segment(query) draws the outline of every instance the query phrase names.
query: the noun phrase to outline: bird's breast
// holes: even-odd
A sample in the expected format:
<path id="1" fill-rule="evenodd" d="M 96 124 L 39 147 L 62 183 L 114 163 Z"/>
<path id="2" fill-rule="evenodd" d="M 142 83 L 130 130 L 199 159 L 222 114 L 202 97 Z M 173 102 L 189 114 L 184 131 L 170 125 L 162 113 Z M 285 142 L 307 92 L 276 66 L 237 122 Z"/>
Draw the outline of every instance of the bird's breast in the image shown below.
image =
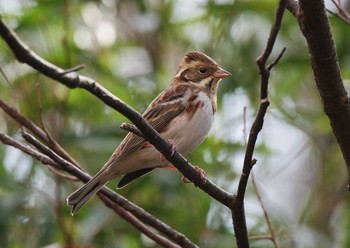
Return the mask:
<path id="1" fill-rule="evenodd" d="M 199 92 L 198 94 L 192 95 L 188 97 L 186 106 L 184 111 L 177 117 L 173 119 L 167 129 L 162 135 L 165 138 L 170 139 L 174 141 L 180 153 L 185 155 L 189 153 L 203 141 L 208 134 L 212 125 L 214 117 L 214 113 L 213 109 L 212 102 L 208 96 L 203 92 Z"/>

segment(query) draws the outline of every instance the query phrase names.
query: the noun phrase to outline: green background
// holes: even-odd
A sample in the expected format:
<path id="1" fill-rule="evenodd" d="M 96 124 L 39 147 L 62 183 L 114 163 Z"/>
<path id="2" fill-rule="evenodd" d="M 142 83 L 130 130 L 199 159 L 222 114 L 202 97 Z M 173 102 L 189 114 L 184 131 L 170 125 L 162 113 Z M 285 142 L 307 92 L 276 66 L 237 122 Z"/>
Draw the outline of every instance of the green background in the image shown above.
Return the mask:
<path id="1" fill-rule="evenodd" d="M 31 49 L 47 60 L 63 68 L 85 64 L 85 68 L 79 72 L 94 79 L 138 111 L 143 112 L 152 99 L 165 88 L 174 75 L 185 52 L 197 49 L 208 54 L 233 75 L 221 82 L 218 98 L 218 113 L 210 135 L 187 159 L 204 169 L 210 179 L 229 192 L 235 194 L 245 149 L 245 139 L 259 105 L 259 75 L 255 60 L 264 49 L 273 19 L 277 1 L 268 0 L 236 1 L 225 0 L 167 1 L 112 1 L 1 0 L 0 11 L 3 19 Z M 271 74 L 269 89 L 271 103 L 254 155 L 258 161 L 253 170 L 264 203 L 281 247 L 349 247 L 349 200 L 347 189 L 347 172 L 338 146 L 332 134 L 313 79 L 306 45 L 294 17 L 286 11 L 272 57 L 276 57 L 284 46 L 288 50 Z M 67 247 L 73 239 L 76 247 L 158 247 L 106 207 L 95 196 L 73 219 L 64 201 L 68 194 L 81 185 L 55 176 L 46 166 L 13 148 L 0 145 L 0 247 L 42 247 L 55 244 Z M 0 97 L 36 123 L 40 122 L 39 100 L 37 85 L 41 86 L 42 117 L 46 127 L 64 148 L 92 174 L 98 171 L 126 134 L 118 126 L 127 119 L 105 105 L 90 94 L 80 89 L 71 90 L 16 61 L 11 51 L 4 42 L 0 41 L 0 66 L 9 79 L 10 85 L 0 77 Z M 181 175 L 177 172 L 158 169 L 118 192 L 182 233 L 201 247 L 235 247 L 230 211 L 192 185 L 180 183 Z M 344 83 L 348 86 L 350 51 L 349 41 L 350 27 L 336 17 L 330 16 Z M 262 210 L 250 182 L 245 202 L 247 221 L 250 236 L 263 235 L 268 233 Z M 0 111 L 0 130 L 21 141 L 19 126 Z M 270 240 L 252 240 L 251 247 L 274 247 Z M 115 180 L 107 184 L 114 190 L 116 184 Z"/>

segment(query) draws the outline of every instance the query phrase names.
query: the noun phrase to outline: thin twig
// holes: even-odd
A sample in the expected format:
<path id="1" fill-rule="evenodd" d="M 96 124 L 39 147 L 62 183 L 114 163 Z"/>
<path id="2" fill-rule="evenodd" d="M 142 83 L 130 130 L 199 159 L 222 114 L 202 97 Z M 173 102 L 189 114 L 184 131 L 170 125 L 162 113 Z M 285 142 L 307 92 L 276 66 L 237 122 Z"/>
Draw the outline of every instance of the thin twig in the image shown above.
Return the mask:
<path id="1" fill-rule="evenodd" d="M 81 64 L 79 65 L 78 65 L 74 67 L 67 69 L 60 73 L 62 74 L 62 75 L 74 72 L 76 72 L 83 69 L 84 67 L 85 69 L 85 64 Z"/>
<path id="2" fill-rule="evenodd" d="M 253 235 L 255 236 L 251 236 L 250 235 L 249 240 L 272 240 L 272 237 L 269 235 Z"/>
<path id="3" fill-rule="evenodd" d="M 19 108 L 18 103 L 18 96 L 17 92 L 14 88 L 12 83 L 10 81 L 5 72 L 0 65 L 0 71 L 5 80 L 9 87 L 11 91 L 14 104 L 16 104 L 16 108 L 18 109 Z"/>
<path id="4" fill-rule="evenodd" d="M 121 206 L 141 220 L 148 224 L 157 230 L 165 234 L 183 247 L 196 248 L 197 246 L 193 244 L 182 234 L 173 230 L 173 229 L 156 219 L 145 211 L 114 192 L 107 188 L 104 188 L 99 195 L 101 197 L 105 197 L 101 200 L 112 199 L 114 201 L 108 200 L 108 206 L 119 214 L 123 211 L 125 215 L 126 210 L 122 210 L 117 204 L 120 204 Z M 28 146 L 24 145 L 5 134 L 0 133 L 0 142 L 7 145 L 17 148 L 40 161 L 44 164 L 48 165 L 50 169 L 55 168 L 54 172 L 63 167 L 68 171 L 72 172 L 68 179 L 72 180 L 76 178 L 87 182 L 91 177 L 86 174 L 75 167 L 75 165 L 61 158 L 54 153 L 47 147 L 34 138 L 31 134 L 25 133 L 24 136 L 29 142 L 40 148 L 40 149 L 54 158 L 54 160 L 46 155 L 40 153 Z M 143 225 L 143 224 L 135 220 L 130 224 L 137 225 Z M 165 239 L 162 237 L 157 237 L 161 243 L 166 243 Z M 152 234 L 150 234 L 150 229 L 148 228 L 147 234 L 152 238 Z M 121 215 L 124 219 L 128 220 L 126 217 Z M 154 238 L 155 237 L 160 235 L 153 234 Z M 163 246 L 166 247 L 177 247 L 173 245 L 174 246 Z M 59 175 L 60 177 L 64 177 L 63 175 Z M 107 194 L 108 198 L 106 198 Z"/>
<path id="5" fill-rule="evenodd" d="M 279 248 L 279 245 L 273 228 L 271 223 L 270 218 L 262 200 L 262 198 L 257 185 L 256 182 L 254 173 L 252 170 L 251 174 L 252 180 L 252 184 L 258 200 L 262 209 L 266 223 L 268 227 L 269 232 L 268 239 L 272 241 L 274 245 L 275 248 Z M 250 238 L 251 240 L 251 237 Z"/>
<path id="6" fill-rule="evenodd" d="M 113 203 L 118 205 L 130 212 L 140 220 L 145 223 L 151 226 L 171 239 L 182 247 L 195 248 L 198 247 L 187 239 L 182 233 L 178 232 L 169 226 L 154 217 L 141 208 L 137 206 L 118 194 L 111 190 L 104 186 L 97 195 L 102 195 L 109 198 Z M 40 142 L 31 135 L 27 133 L 24 133 L 23 136 L 27 141 L 35 146 L 40 151 L 48 156 L 72 175 L 73 175 L 80 179 L 81 181 L 86 182 L 90 180 L 91 176 L 82 171 L 69 161 L 63 159 L 54 152 L 51 149 Z"/>
<path id="7" fill-rule="evenodd" d="M 120 127 L 120 128 L 124 130 L 135 134 L 143 138 L 145 137 L 143 135 L 136 126 L 128 123 L 125 123 L 125 122 L 121 124 Z"/>
<path id="8" fill-rule="evenodd" d="M 145 225 L 141 222 L 133 215 L 129 212 L 124 209 L 113 202 L 107 197 L 103 195 L 99 195 L 100 199 L 109 207 L 115 211 L 120 216 L 124 219 L 128 221 L 130 223 L 141 232 L 157 243 L 163 247 L 174 248 L 178 248 L 181 247 L 177 245 L 165 238 L 153 231 L 147 226 Z"/>
<path id="9" fill-rule="evenodd" d="M 239 201 L 243 201 L 243 199 L 250 171 L 252 167 L 251 163 L 256 141 L 259 133 L 262 129 L 264 117 L 267 109 L 269 105 L 268 94 L 268 89 L 269 71 L 266 67 L 267 60 L 270 55 L 275 41 L 277 36 L 285 8 L 286 4 L 286 0 L 281 0 L 278 7 L 276 11 L 276 17 L 275 22 L 272 27 L 268 40 L 266 48 L 260 56 L 256 60 L 259 70 L 261 77 L 261 90 L 260 95 L 261 103 L 257 114 L 252 126 L 250 130 L 250 134 L 248 140 L 243 169 L 242 173 L 244 176 L 240 180 L 238 189 L 237 193 L 237 197 Z M 281 53 L 276 60 L 278 62 L 280 58 L 283 53 Z"/>
<path id="10" fill-rule="evenodd" d="M 251 171 L 251 177 L 253 186 L 255 193 L 263 211 L 265 220 L 267 224 L 269 231 L 270 235 L 262 235 L 258 236 L 261 237 L 258 239 L 266 239 L 271 240 L 274 244 L 275 248 L 279 248 L 277 239 L 271 224 L 270 219 L 263 202 L 261 196 L 261 195 L 258 189 L 255 178 L 254 171 Z M 246 118 L 246 107 L 244 107 L 243 116 L 243 121 L 244 125 L 243 129 L 243 133 L 244 143 L 246 147 L 247 145 L 247 141 L 246 136 L 247 138 Z M 249 240 L 254 240 L 256 236 L 249 236 Z M 279 59 L 274 62 L 277 64 Z M 255 158 L 254 160 L 253 158 L 253 163 L 255 159 L 255 163 L 256 162 Z"/>
<path id="11" fill-rule="evenodd" d="M 46 165 L 49 165 L 58 169 L 61 167 L 57 164 L 57 163 L 47 156 L 40 153 L 35 150 L 27 145 L 25 145 L 21 143 L 9 136 L 5 134 L 0 132 L 0 139 L 1 143 L 14 147 L 31 156 L 35 158 L 41 162 Z"/>
<path id="12" fill-rule="evenodd" d="M 41 91 L 41 83 L 39 80 L 36 85 L 37 85 L 37 93 L 39 113 L 40 126 L 42 130 L 45 134 L 45 139 L 38 137 L 45 141 L 45 143 L 49 145 L 49 147 L 62 156 L 78 166 L 80 165 L 66 152 L 64 150 L 59 144 L 52 136 L 45 126 L 43 112 L 42 102 Z"/>
<path id="13" fill-rule="evenodd" d="M 280 53 L 274 61 L 272 62 L 266 67 L 268 71 L 272 71 L 271 70 L 275 65 L 277 65 L 280 60 L 283 56 L 285 51 L 286 51 L 286 47 L 284 47 L 281 51 Z"/>
<path id="14" fill-rule="evenodd" d="M 42 153 L 51 158 L 52 158 L 52 154 L 55 152 L 47 148 L 47 150 L 40 150 L 42 149 L 40 149 L 43 145 L 33 136 L 31 135 L 22 128 L 22 136 L 28 143 L 32 145 L 36 148 Z M 71 179 L 72 179 L 72 176 L 68 174 L 68 176 L 65 172 L 63 167 L 59 166 L 55 167 L 50 169 L 56 174 L 64 178 Z M 77 179 L 78 178 L 74 177 L 74 181 L 77 181 Z M 48 150 L 52 152 L 50 153 L 49 153 L 46 151 Z M 60 165 L 60 163 L 56 163 L 59 165 Z M 58 154 L 57 156 L 59 157 Z M 57 162 L 56 160 L 55 162 Z"/>
<path id="15" fill-rule="evenodd" d="M 91 178 L 83 172 L 74 167 L 81 168 L 77 162 L 73 164 L 70 160 L 66 160 L 61 157 L 58 154 L 56 150 L 52 150 L 44 145 L 28 133 L 24 132 L 24 136 L 28 142 L 38 148 L 43 154 L 28 146 L 23 145 L 5 134 L 0 133 L 0 141 L 4 144 L 15 147 L 37 159 L 50 167 L 48 168 L 52 170 L 57 174 L 59 174 L 62 167 L 71 175 L 66 175 L 61 173 L 60 176 L 67 178 L 71 180 L 76 180 L 76 177 L 72 175 L 76 175 L 82 181 L 86 182 Z M 137 206 L 131 203 L 110 190 L 105 189 L 100 192 L 107 192 L 108 196 L 113 199 L 113 201 L 129 211 L 141 220 L 154 228 L 160 232 L 163 233 L 180 245 L 184 247 L 197 247 L 192 243 L 182 234 L 174 230 Z M 45 142 L 50 142 L 45 135 L 45 132 L 39 127 L 22 115 L 15 109 L 9 106 L 0 99 L 0 107 L 16 121 L 38 136 Z M 63 153 L 66 153 L 70 157 L 61 147 Z"/>
<path id="16" fill-rule="evenodd" d="M 64 239 L 64 247 L 68 248 L 75 247 L 74 242 L 74 238 L 73 240 L 72 234 L 67 228 L 67 226 L 65 222 L 65 219 L 63 215 L 64 211 L 62 210 L 61 203 L 62 196 L 61 195 L 61 180 L 62 178 L 56 174 L 55 179 L 55 196 L 53 205 L 54 205 L 55 212 L 58 225 L 61 230 L 62 235 Z"/>
<path id="17" fill-rule="evenodd" d="M 338 17 L 346 23 L 350 25 L 350 16 L 348 12 L 346 10 L 342 4 L 339 0 L 332 0 L 330 1 L 334 4 L 338 11 L 338 13 L 335 13 L 328 9 L 326 10 L 330 13 Z"/>
<path id="18" fill-rule="evenodd" d="M 14 120 L 22 126 L 27 128 L 29 130 L 37 137 L 45 143 L 53 150 L 62 157 L 71 162 L 77 166 L 81 166 L 54 140 L 50 137 L 48 137 L 45 131 L 34 123 L 25 117 L 21 114 L 14 108 L 10 106 L 0 99 L 0 108 Z"/>
<path id="19" fill-rule="evenodd" d="M 31 147 L 27 145 L 25 145 L 17 141 L 11 137 L 3 133 L 0 133 L 0 142 L 9 146 L 16 148 L 29 155 L 36 159 L 42 163 L 48 166 L 48 169 L 52 171 L 54 173 L 59 175 L 60 176 L 69 180 L 73 180 L 74 181 L 78 179 L 70 174 L 62 173 L 60 165 L 54 161 L 49 157 L 39 152 Z"/>
<path id="20" fill-rule="evenodd" d="M 0 68 L 0 72 L 1 74 L 4 78 L 6 82 L 9 86 L 10 88 L 11 86 L 11 84 L 7 76 L 1 66 Z"/>
<path id="21" fill-rule="evenodd" d="M 270 72 L 266 67 L 266 62 L 271 53 L 280 28 L 286 5 L 286 0 L 280 0 L 279 4 L 276 11 L 274 24 L 272 25 L 265 49 L 257 59 L 256 62 L 258 66 L 261 77 L 260 88 L 260 106 L 252 126 L 250 132 L 246 148 L 246 151 L 241 175 L 233 208 L 231 208 L 232 214 L 232 218 L 234 225 L 234 231 L 236 235 L 238 247 L 249 247 L 249 244 L 247 228 L 245 217 L 244 204 L 244 198 L 249 177 L 252 168 L 256 161 L 253 157 L 255 146 L 259 133 L 262 129 L 265 115 L 268 107 L 270 103 L 268 97 L 268 83 Z M 278 62 L 282 54 L 274 61 Z"/>
<path id="22" fill-rule="evenodd" d="M 36 84 L 37 93 L 37 97 L 38 105 L 39 115 L 40 125 L 43 130 L 46 134 L 47 136 L 48 134 L 48 132 L 46 131 L 43 119 L 43 111 L 42 107 L 41 90 L 41 84 L 39 79 Z"/>
<path id="23" fill-rule="evenodd" d="M 65 30 L 61 39 L 62 41 L 63 48 L 64 54 L 64 58 L 66 66 L 71 66 L 71 49 L 70 45 L 71 29 L 71 8 L 72 10 L 71 1 L 69 0 L 64 0 L 63 19 L 63 30 Z M 68 72 L 67 70 L 67 73 L 74 71 L 78 71 L 74 68 L 73 68 Z M 80 71 L 80 67 L 75 67 L 79 69 Z"/>

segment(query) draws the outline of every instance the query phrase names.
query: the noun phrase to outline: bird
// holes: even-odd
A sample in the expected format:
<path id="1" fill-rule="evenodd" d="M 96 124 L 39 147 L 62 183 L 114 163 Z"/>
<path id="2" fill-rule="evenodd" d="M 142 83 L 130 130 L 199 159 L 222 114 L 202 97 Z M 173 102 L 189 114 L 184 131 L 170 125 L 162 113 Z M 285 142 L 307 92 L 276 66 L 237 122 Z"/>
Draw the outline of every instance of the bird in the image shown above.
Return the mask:
<path id="1" fill-rule="evenodd" d="M 202 52 L 196 51 L 192 51 L 186 53 L 180 64 L 175 76 L 165 90 L 160 93 L 150 104 L 144 112 L 142 116 L 163 138 L 169 140 L 173 146 L 175 150 L 185 156 L 196 148 L 207 136 L 212 125 L 217 108 L 217 92 L 219 83 L 222 79 L 231 75 L 231 73 L 221 68 L 217 62 Z M 175 168 L 171 163 L 166 160 L 157 149 L 142 137 L 130 131 L 119 145 L 105 164 L 95 176 L 79 189 L 70 194 L 67 198 L 67 205 L 71 207 L 71 215 L 76 214 L 86 202 L 104 186 L 108 182 L 116 177 L 122 176 L 117 185 L 117 189 L 121 188 L 133 181 L 148 173 L 156 168 Z M 202 173 L 205 171 L 198 169 Z"/>

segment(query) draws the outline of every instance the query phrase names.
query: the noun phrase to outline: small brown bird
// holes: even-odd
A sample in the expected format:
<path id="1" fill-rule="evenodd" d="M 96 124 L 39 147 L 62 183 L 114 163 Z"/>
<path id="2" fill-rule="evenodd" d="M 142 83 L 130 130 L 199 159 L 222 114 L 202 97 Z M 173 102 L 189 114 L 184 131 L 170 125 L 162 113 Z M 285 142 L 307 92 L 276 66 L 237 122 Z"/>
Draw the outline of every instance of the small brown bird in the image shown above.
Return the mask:
<path id="1" fill-rule="evenodd" d="M 188 52 L 183 59 L 175 76 L 168 87 L 156 97 L 145 111 L 143 116 L 155 130 L 159 132 L 163 138 L 171 140 L 181 154 L 185 155 L 189 153 L 205 139 L 212 125 L 217 106 L 217 92 L 218 84 L 221 79 L 232 74 L 223 69 L 212 59 L 203 53 L 194 51 L 196 52 Z M 71 214 L 73 215 L 95 194 L 110 180 L 118 176 L 124 175 L 117 185 L 117 189 L 142 176 L 156 168 L 171 167 L 170 162 L 162 158 L 158 150 L 154 148 L 151 144 L 142 138 L 132 133 L 128 133 L 107 162 L 95 176 L 83 186 L 67 197 L 67 204 L 72 206 Z"/>

